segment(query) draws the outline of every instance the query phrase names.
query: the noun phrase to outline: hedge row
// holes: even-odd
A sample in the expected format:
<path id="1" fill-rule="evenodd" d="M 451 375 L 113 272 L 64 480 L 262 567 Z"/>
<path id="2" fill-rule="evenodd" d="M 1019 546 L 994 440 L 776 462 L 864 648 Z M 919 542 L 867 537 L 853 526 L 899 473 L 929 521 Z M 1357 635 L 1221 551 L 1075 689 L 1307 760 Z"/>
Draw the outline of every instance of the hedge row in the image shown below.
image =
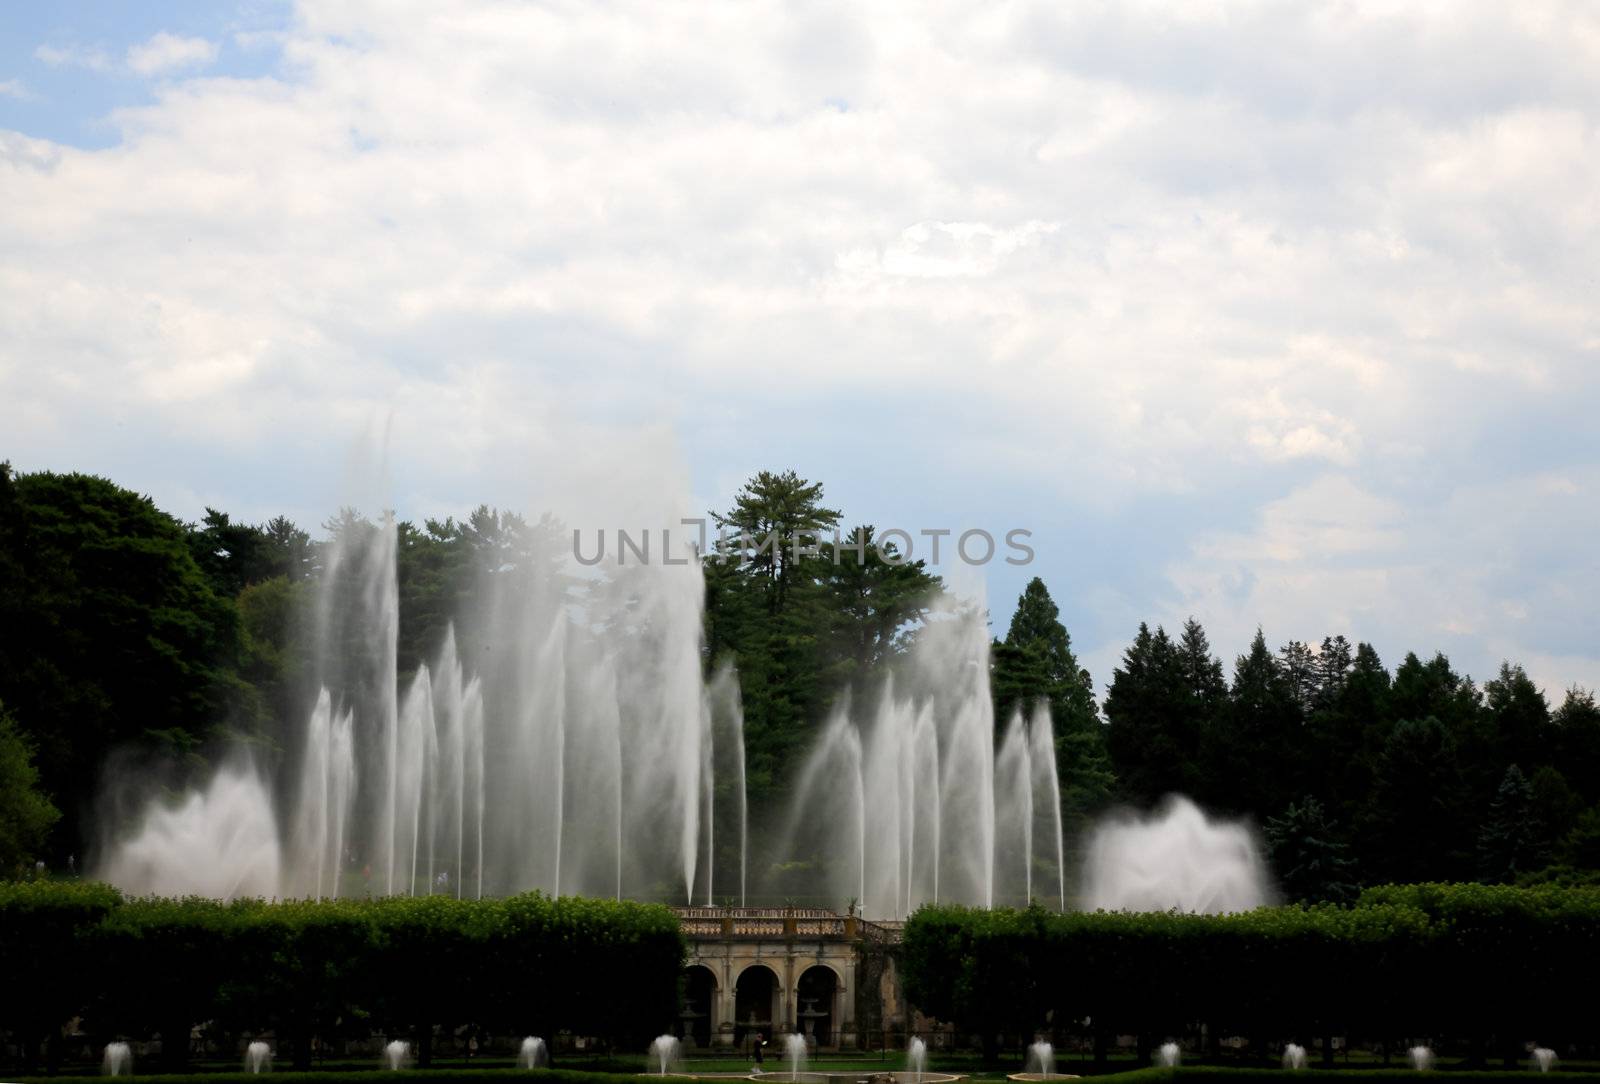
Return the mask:
<path id="1" fill-rule="evenodd" d="M 539 1070 L 535 1075 L 520 1069 L 449 1070 L 435 1069 L 421 1079 L 427 1084 L 508 1084 L 512 1081 L 528 1084 L 531 1079 L 539 1084 L 640 1084 L 639 1075 L 588 1072 L 550 1068 Z M 370 1070 L 353 1077 L 349 1071 L 272 1072 L 267 1079 L 273 1084 L 365 1084 L 418 1084 L 418 1074 L 408 1071 L 397 1072 Z M 132 1079 L 140 1084 L 262 1084 L 262 1077 L 242 1072 L 230 1073 L 138 1074 Z M 47 1081 L 51 1084 L 105 1084 L 105 1076 L 51 1077 L 22 1078 L 19 1084 L 30 1084 L 34 1081 Z M 686 1084 L 692 1078 L 670 1076 L 653 1078 L 660 1084 Z"/>
<path id="2" fill-rule="evenodd" d="M 1600 1021 L 1585 997 L 1573 995 L 1600 975 L 1600 890 L 1469 885 L 1415 885 L 1371 890 L 1354 906 L 1285 906 L 1232 915 L 1085 913 L 925 907 L 912 916 L 905 930 L 903 973 L 909 1001 L 997 1047 L 1000 1036 L 1042 1031 L 1092 1032 L 1098 1052 L 1115 1035 L 1138 1035 L 1142 1051 L 1169 1037 L 1242 1035 L 1262 1042 L 1297 1040 L 1310 1048 L 1335 1036 L 1400 1045 L 1413 1040 L 1455 1045 L 1477 1065 L 1493 1053 L 1509 1059 L 1521 1055 L 1528 1040 L 1556 1047 L 1600 1038 Z"/>
<path id="3" fill-rule="evenodd" d="M 191 1026 L 208 1021 L 223 1036 L 274 1032 L 280 1052 L 297 1069 L 309 1068 L 314 1037 L 326 1043 L 378 1033 L 411 1038 L 420 1064 L 429 1063 L 434 1029 L 474 1026 L 494 1034 L 553 1034 L 562 1030 L 635 1045 L 673 1021 L 686 946 L 675 915 L 663 906 L 531 894 L 477 901 L 438 897 L 276 902 L 124 897 L 106 885 L 42 883 L 0 884 L 0 1030 L 10 1032 L 31 1067 L 41 1045 L 75 1016 L 97 1040 L 181 1035 L 184 1042 L 162 1044 L 164 1068 L 184 1066 Z"/>

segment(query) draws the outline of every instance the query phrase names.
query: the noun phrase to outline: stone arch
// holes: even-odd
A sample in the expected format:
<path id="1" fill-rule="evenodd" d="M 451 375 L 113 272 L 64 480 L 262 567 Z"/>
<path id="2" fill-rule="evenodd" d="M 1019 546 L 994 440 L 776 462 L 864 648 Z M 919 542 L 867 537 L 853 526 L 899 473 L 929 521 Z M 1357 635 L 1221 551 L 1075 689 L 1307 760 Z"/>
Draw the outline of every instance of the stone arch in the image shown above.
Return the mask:
<path id="1" fill-rule="evenodd" d="M 770 1041 L 776 1030 L 782 1025 L 780 994 L 782 990 L 782 980 L 777 970 L 766 962 L 753 962 L 740 969 L 734 981 L 735 1044 L 742 1049 L 759 1034 Z"/>
<path id="2" fill-rule="evenodd" d="M 825 1047 L 838 1045 L 837 1033 L 841 1019 L 844 978 L 829 961 L 817 960 L 802 969 L 796 980 L 796 1026 L 806 1037 L 810 1045 Z"/>
<path id="3" fill-rule="evenodd" d="M 701 1049 L 709 1047 L 717 1025 L 718 984 L 715 970 L 703 963 L 692 963 L 684 969 L 679 1021 L 681 1038 Z"/>

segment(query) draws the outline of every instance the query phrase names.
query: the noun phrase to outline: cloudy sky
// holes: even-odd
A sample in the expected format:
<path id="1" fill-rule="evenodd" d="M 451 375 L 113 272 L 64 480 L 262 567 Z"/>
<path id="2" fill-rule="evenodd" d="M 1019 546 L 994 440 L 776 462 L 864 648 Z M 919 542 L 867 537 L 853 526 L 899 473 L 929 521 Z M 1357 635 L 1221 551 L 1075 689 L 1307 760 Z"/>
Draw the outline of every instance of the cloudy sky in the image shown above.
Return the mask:
<path id="1" fill-rule="evenodd" d="M 1174 625 L 1194 613 L 1230 659 L 1260 624 L 1273 644 L 1337 632 L 1372 641 L 1391 665 L 1406 650 L 1442 650 L 1477 677 L 1517 659 L 1549 690 L 1600 683 L 1600 439 L 1600 9 L 1589 3 L 1090 3 L 625 5 L 351 0 L 133 5 L 83 1 L 6 7 L 0 26 L 0 448 L 18 467 L 106 473 L 187 518 L 211 504 L 255 520 L 283 511 L 313 525 L 348 496 L 352 448 L 386 431 L 394 502 L 404 516 L 458 514 L 479 501 L 525 507 L 531 493 L 679 470 L 694 507 L 721 505 L 754 469 L 791 467 L 825 482 L 832 503 L 881 527 L 1031 529 L 1036 563 L 984 570 L 999 630 L 1028 574 L 1044 575 L 1100 684 L 1142 619 Z"/>

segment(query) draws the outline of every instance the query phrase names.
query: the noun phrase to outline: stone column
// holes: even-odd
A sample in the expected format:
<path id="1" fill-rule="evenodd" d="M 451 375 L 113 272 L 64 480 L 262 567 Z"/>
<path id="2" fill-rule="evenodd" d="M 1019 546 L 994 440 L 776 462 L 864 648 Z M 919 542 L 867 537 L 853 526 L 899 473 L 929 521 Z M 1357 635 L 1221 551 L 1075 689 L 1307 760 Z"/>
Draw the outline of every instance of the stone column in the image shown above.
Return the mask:
<path id="1" fill-rule="evenodd" d="M 717 1005 L 717 1010 L 714 1014 L 713 1035 L 712 1041 L 714 1046 L 731 1049 L 734 1045 L 735 997 L 734 968 L 730 957 L 725 956 L 720 963 L 720 981 L 714 1000 Z"/>
<path id="2" fill-rule="evenodd" d="M 798 1030 L 795 1013 L 798 1009 L 795 968 L 795 958 L 791 947 L 785 956 L 783 974 L 781 981 L 780 1004 L 779 1014 L 774 1016 L 775 1029 L 780 1026 L 786 1031 L 793 1032 Z M 776 1022 L 781 1019 L 782 1025 Z"/>
<path id="3" fill-rule="evenodd" d="M 857 958 L 853 954 L 844 964 L 844 981 L 836 988 L 834 1013 L 838 1035 L 836 1041 L 841 1048 L 858 1046 L 859 1040 L 856 1031 L 855 1019 L 856 999 L 856 984 L 858 980 Z"/>

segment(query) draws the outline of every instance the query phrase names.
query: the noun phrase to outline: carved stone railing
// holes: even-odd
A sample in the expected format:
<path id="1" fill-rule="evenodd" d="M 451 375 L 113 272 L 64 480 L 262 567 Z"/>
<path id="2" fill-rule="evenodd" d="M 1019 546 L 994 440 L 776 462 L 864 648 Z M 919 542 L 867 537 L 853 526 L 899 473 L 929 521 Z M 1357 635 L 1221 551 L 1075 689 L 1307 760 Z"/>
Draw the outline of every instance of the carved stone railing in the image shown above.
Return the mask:
<path id="1" fill-rule="evenodd" d="M 868 940 L 885 943 L 899 941 L 901 923 L 877 923 L 819 908 L 767 908 L 699 906 L 674 908 L 684 931 L 691 938 L 701 940 L 727 940 L 803 938 L 810 940 Z"/>

